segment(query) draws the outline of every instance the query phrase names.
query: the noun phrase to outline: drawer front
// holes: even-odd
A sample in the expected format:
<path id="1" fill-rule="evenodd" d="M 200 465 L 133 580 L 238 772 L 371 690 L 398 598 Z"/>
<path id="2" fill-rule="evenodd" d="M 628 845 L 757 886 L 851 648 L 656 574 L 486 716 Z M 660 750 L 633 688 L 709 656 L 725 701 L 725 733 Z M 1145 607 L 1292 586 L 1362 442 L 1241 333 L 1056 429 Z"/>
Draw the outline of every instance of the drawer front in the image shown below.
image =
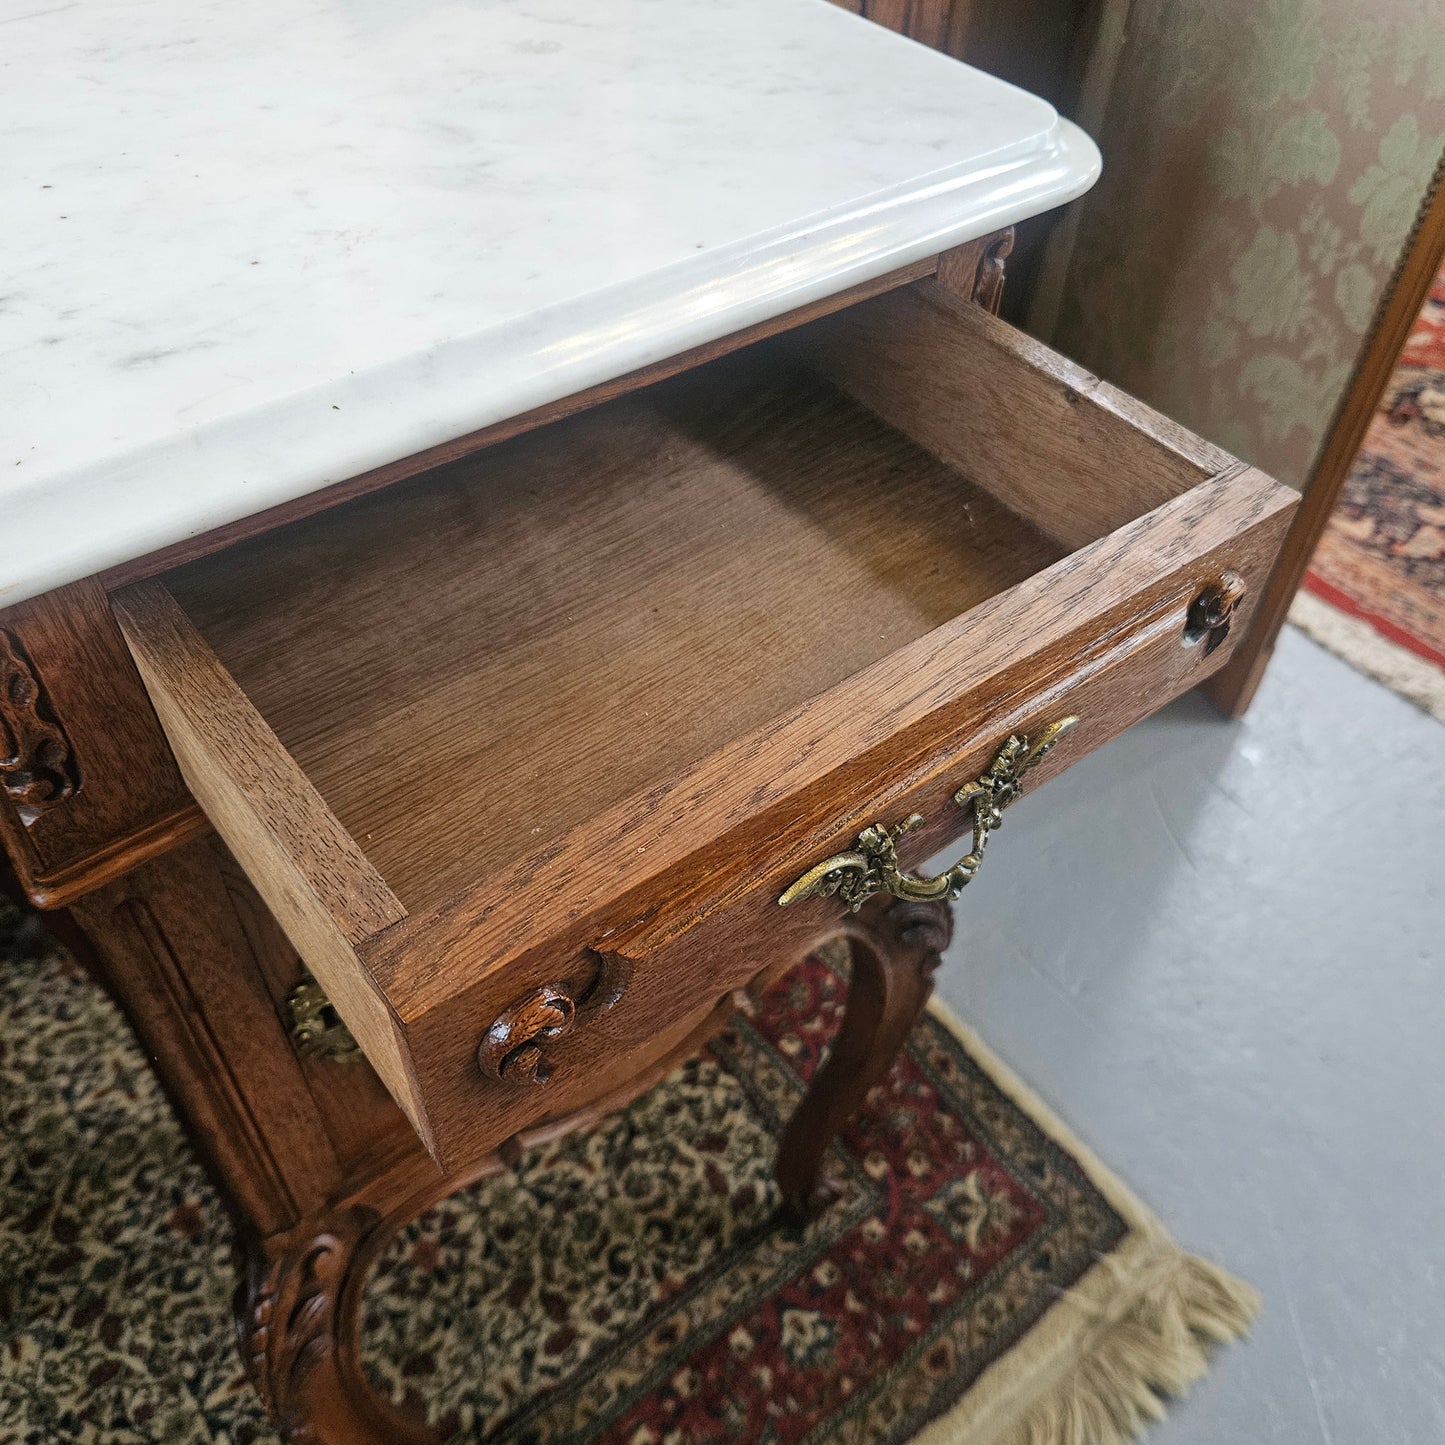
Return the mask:
<path id="1" fill-rule="evenodd" d="M 776 900 L 821 860 L 856 849 L 861 832 L 922 816 L 897 843 L 904 870 L 971 829 L 956 792 L 987 769 L 1003 743 L 1075 714 L 1081 720 L 1027 778 L 1031 787 L 1221 666 L 1260 592 L 1295 505 L 1294 496 L 989 317 L 932 289 L 870 300 L 797 338 L 810 373 L 830 377 L 843 407 L 800 388 L 749 411 L 746 373 L 739 431 L 719 433 L 681 392 L 582 430 L 581 416 L 499 469 L 553 462 L 552 475 L 592 465 L 597 437 L 630 438 L 634 450 L 573 501 L 522 476 L 521 502 L 553 509 L 540 525 L 513 511 L 505 595 L 478 591 L 477 568 L 494 534 L 485 490 L 421 490 L 311 528 L 292 559 L 283 533 L 114 595 L 111 602 L 186 781 L 439 1163 L 460 1168 L 538 1123 L 589 1106 L 653 1064 L 731 991 L 838 930 L 839 897 Z M 667 668 L 636 642 L 656 635 L 660 598 L 691 609 L 687 629 L 705 627 L 714 598 L 757 635 L 709 634 L 716 670 L 687 659 L 687 706 L 714 688 L 727 728 L 647 786 L 574 809 L 552 835 L 523 842 L 476 863 L 471 844 L 486 840 L 488 774 L 435 767 L 433 733 L 454 764 L 479 700 L 512 719 L 559 717 L 551 734 L 511 754 L 540 817 L 607 755 L 556 781 L 592 715 L 577 697 L 613 708 L 603 733 L 619 749 Z M 760 726 L 730 707 L 796 614 L 810 644 L 842 669 L 792 693 L 771 673 L 780 713 Z M 636 468 L 695 458 L 654 490 L 674 533 L 704 512 L 696 557 L 674 546 L 655 597 Z M 373 712 L 375 664 L 398 606 L 425 622 L 381 666 L 434 684 L 396 713 Z M 574 629 L 623 610 L 617 639 L 634 670 L 571 687 L 589 652 Z M 492 617 L 498 647 L 544 637 L 528 668 L 500 669 L 476 617 Z M 424 892 L 418 852 L 436 855 L 459 822 L 474 829 L 447 854 L 446 886 Z M 376 759 L 380 734 L 422 740 L 412 756 Z M 267 578 L 243 614 L 228 610 L 256 564 Z M 467 528 L 470 551 L 434 547 L 435 525 Z M 335 705 L 338 656 L 363 684 Z M 343 796 L 365 816 L 349 827 L 327 799 Z M 753 517 L 743 555 L 727 524 Z M 285 705 L 290 750 L 267 720 Z M 954 566 L 974 593 L 953 601 Z M 796 572 L 794 541 L 816 570 Z M 768 547 L 776 519 L 790 545 Z M 376 770 L 357 789 L 357 758 Z M 810 593 L 824 575 L 839 595 Z"/>
<path id="2" fill-rule="evenodd" d="M 907 872 L 950 844 L 967 853 L 974 814 L 954 801 L 960 789 L 987 771 L 1010 736 L 1036 738 L 1062 718 L 1079 718 L 1021 783 L 1029 791 L 1223 666 L 1260 590 L 1282 530 L 1277 518 L 1188 567 L 1123 623 L 1095 622 L 1041 672 L 1020 667 L 1015 691 L 1004 681 L 994 698 L 959 699 L 963 707 L 935 714 L 927 741 L 898 734 L 851 762 L 811 796 L 757 815 L 614 908 L 592 915 L 542 950 L 508 962 L 447 1010 L 426 1016 L 407 1030 L 413 1052 L 433 1070 L 433 1117 L 454 1121 L 481 1145 L 520 1133 L 536 1120 L 582 1108 L 599 1092 L 644 1069 L 659 1039 L 684 1029 L 706 1010 L 781 961 L 798 961 L 846 925 L 847 910 L 838 896 L 816 896 L 778 905 L 787 888 L 824 859 L 856 849 L 860 833 L 873 826 L 892 829 L 915 813 L 922 819 L 899 842 L 900 866 Z M 475 1043 L 526 1001 L 553 990 L 569 992 L 576 1004 L 571 1026 L 539 1041 L 546 1057 L 545 1079 L 521 1075 L 508 1082 L 474 1065 Z M 989 869 L 1027 864 L 1011 856 L 1006 830 L 969 886 L 987 888 Z M 607 1008 L 588 1004 L 588 992 L 604 977 Z"/>
<path id="3" fill-rule="evenodd" d="M 993 769 L 1017 780 L 1004 800 L 1003 810 L 1212 672 L 1228 658 L 1229 641 L 1207 654 L 1208 638 L 1184 640 L 1199 615 L 1193 584 L 1126 630 L 1098 642 L 1078 657 L 1072 671 L 968 724 L 965 734 L 943 739 L 922 766 L 880 775 L 825 826 L 786 848 L 778 847 L 757 857 L 750 877 L 706 911 L 660 921 L 621 944 L 638 970 L 651 969 L 674 978 L 700 977 L 743 988 L 759 968 L 755 940 L 774 938 L 780 955 L 797 962 L 847 920 L 849 891 L 855 900 L 874 891 L 934 896 L 947 887 L 966 916 L 972 889 L 986 889 L 994 870 L 1031 867 L 1005 830 L 972 862 L 977 839 L 971 791 Z M 896 834 L 898 879 L 874 866 L 864 878 L 857 859 L 869 858 L 867 830 Z M 837 891 L 798 885 L 839 857 L 846 859 Z M 1018 774 L 1008 769 L 1006 756 L 1052 735 L 1038 762 Z M 919 871 L 939 852 L 955 867 L 930 875 Z"/>

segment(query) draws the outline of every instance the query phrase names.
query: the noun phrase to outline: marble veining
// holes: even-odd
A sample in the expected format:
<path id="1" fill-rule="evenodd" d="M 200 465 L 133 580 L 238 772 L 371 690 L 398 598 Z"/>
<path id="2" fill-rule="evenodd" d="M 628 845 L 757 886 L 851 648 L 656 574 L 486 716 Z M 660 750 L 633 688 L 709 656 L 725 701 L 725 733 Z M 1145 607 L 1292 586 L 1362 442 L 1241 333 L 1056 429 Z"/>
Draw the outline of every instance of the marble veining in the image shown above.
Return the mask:
<path id="1" fill-rule="evenodd" d="M 1098 151 L 1044 102 L 817 0 L 147 0 L 0 1 L 0 255 L 0 606 L 279 503 L 630 370 L 1063 202 L 1093 183 Z"/>

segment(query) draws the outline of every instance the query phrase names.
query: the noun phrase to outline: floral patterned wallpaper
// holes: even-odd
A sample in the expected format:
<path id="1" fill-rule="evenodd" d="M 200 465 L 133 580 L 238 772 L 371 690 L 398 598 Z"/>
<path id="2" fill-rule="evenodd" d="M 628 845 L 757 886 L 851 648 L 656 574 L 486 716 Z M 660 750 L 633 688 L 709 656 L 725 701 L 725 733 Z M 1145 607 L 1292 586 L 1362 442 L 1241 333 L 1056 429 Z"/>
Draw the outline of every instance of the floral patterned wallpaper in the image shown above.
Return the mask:
<path id="1" fill-rule="evenodd" d="M 1437 0 L 1134 0 L 1098 140 L 1105 156 L 1104 178 L 1085 201 L 1053 340 L 1060 349 L 1199 432 L 1296 486 L 1302 485 L 1445 144 L 1445 13 Z"/>

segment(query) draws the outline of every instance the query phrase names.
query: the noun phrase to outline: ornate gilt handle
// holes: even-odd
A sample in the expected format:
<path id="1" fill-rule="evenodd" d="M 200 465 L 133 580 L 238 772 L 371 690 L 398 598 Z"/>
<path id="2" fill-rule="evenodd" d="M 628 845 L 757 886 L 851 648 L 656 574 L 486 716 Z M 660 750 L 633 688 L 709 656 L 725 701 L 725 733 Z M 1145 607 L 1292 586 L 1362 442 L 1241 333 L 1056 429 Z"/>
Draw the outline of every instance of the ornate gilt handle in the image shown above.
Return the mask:
<path id="1" fill-rule="evenodd" d="M 897 841 L 924 821 L 915 813 L 890 829 L 876 823 L 859 834 L 856 848 L 824 860 L 797 879 L 777 900 L 781 906 L 811 898 L 837 895 L 851 911 L 857 912 L 866 900 L 881 889 L 908 901 L 930 901 L 956 898 L 979 870 L 990 832 L 1001 825 L 1003 812 L 1021 795 L 1023 779 L 1080 720 L 1070 715 L 1049 726 L 1035 739 L 1011 734 L 986 772 L 954 793 L 954 802 L 974 815 L 972 851 L 945 872 L 933 877 L 921 877 L 900 870 L 897 860 Z"/>

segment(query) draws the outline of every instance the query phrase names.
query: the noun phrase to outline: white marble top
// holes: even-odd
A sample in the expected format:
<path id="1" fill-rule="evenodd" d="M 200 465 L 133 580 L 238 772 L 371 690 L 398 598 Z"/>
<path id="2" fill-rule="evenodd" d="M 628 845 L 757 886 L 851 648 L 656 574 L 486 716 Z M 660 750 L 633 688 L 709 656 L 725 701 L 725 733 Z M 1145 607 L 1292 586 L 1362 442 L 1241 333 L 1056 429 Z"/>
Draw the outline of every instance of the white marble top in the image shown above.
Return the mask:
<path id="1" fill-rule="evenodd" d="M 1042 101 L 817 0 L 0 0 L 0 606 L 295 497 L 646 364 L 1053 206 L 1084 191 L 1099 169 L 1095 146 Z"/>

